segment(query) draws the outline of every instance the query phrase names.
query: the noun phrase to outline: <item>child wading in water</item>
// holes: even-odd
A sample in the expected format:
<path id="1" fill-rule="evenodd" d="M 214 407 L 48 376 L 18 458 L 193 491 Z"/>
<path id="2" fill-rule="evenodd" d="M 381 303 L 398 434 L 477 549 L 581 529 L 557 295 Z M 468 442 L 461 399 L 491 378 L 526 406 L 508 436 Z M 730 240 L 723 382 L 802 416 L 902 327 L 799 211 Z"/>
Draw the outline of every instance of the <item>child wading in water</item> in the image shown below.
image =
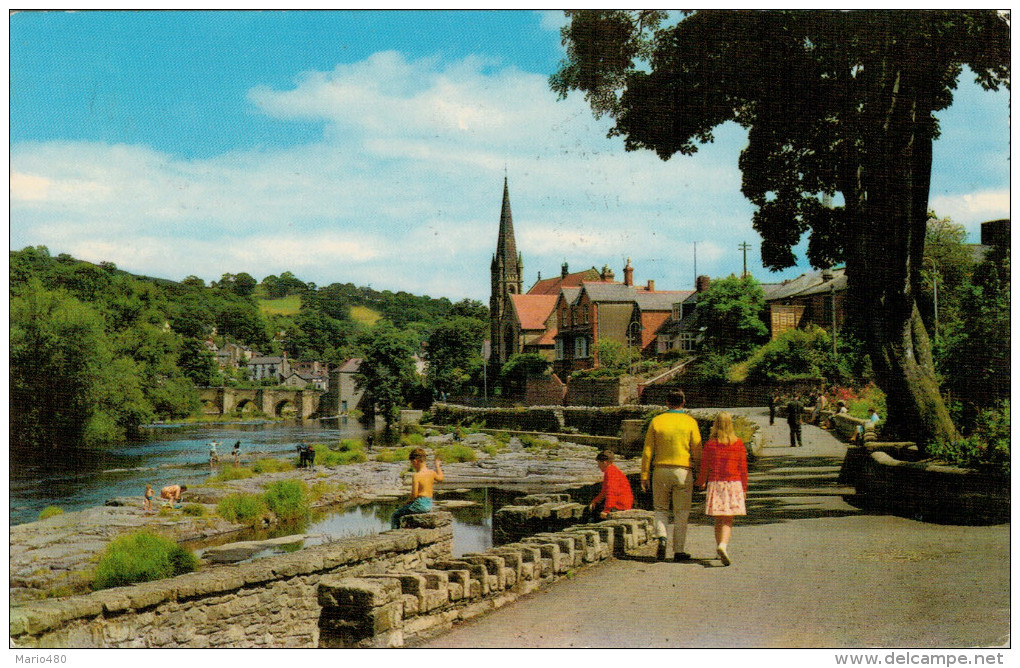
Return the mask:
<path id="1" fill-rule="evenodd" d="M 401 517 L 411 514 L 431 512 L 432 508 L 433 486 L 434 482 L 440 482 L 444 480 L 439 457 L 435 458 L 435 471 L 428 468 L 426 464 L 427 453 L 421 448 L 415 448 L 409 455 L 409 460 L 415 472 L 412 479 L 412 488 L 409 502 L 403 505 L 394 512 L 391 517 L 391 529 L 398 529 Z"/>
<path id="2" fill-rule="evenodd" d="M 147 484 L 144 495 L 143 510 L 152 510 L 151 501 L 154 495 L 154 493 L 151 484 Z"/>
<path id="3" fill-rule="evenodd" d="M 715 536 L 717 544 L 717 554 L 726 567 L 731 563 L 727 549 L 735 515 L 746 515 L 745 498 L 747 487 L 747 462 L 744 444 L 736 435 L 731 414 L 721 411 L 716 417 L 709 440 L 705 444 L 697 484 L 701 489 L 707 488 L 705 514 L 715 517 Z"/>

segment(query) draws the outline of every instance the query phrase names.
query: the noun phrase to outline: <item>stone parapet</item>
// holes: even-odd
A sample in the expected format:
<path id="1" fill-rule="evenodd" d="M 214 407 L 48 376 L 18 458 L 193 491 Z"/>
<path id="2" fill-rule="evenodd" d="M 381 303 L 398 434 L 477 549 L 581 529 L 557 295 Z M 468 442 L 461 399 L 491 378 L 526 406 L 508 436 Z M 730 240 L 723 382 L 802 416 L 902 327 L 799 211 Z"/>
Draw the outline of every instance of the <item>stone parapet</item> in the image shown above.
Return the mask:
<path id="1" fill-rule="evenodd" d="M 21 648 L 62 647 L 314 647 L 319 645 L 320 611 L 318 585 L 323 576 L 346 578 L 372 573 L 403 574 L 407 577 L 393 577 L 379 591 L 363 592 L 348 605 L 376 609 L 386 592 L 406 587 L 428 609 L 441 596 L 444 604 L 452 598 L 446 574 L 428 570 L 429 563 L 452 557 L 452 515 L 439 512 L 414 517 L 403 525 L 417 524 L 427 528 L 405 528 L 376 535 L 345 539 L 243 564 L 219 565 L 174 578 L 109 589 L 90 594 L 12 607 L 10 614 L 10 645 Z M 381 629 L 394 611 L 388 609 L 372 620 L 372 629 Z"/>
<path id="2" fill-rule="evenodd" d="M 493 517 L 493 539 L 496 544 L 504 544 L 518 541 L 525 537 L 544 532 L 561 530 L 580 521 L 584 514 L 585 505 L 571 501 L 568 494 L 532 494 L 515 499 L 514 505 L 508 505 L 497 510 Z"/>
<path id="3" fill-rule="evenodd" d="M 492 548 L 484 552 L 431 562 L 420 578 L 412 574 L 368 574 L 356 578 L 333 576 L 323 579 L 319 586 L 318 600 L 322 606 L 318 638 L 321 647 L 397 647 L 450 630 L 454 624 L 498 608 L 526 594 L 611 557 L 617 545 L 638 548 L 650 541 L 653 531 L 653 514 L 647 511 L 626 511 L 621 518 L 525 537 L 521 541 Z M 435 586 L 429 585 L 429 575 L 436 577 Z"/>

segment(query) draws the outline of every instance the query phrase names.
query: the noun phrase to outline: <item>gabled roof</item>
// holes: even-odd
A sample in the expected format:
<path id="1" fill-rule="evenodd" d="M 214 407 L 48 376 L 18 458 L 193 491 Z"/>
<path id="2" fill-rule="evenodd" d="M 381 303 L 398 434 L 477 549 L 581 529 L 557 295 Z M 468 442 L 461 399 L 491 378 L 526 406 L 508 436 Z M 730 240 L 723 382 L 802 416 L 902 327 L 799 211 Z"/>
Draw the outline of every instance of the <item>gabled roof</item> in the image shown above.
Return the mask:
<path id="1" fill-rule="evenodd" d="M 527 294 L 532 295 L 558 295 L 561 289 L 565 287 L 578 287 L 585 281 L 593 282 L 601 280 L 601 273 L 593 267 L 580 272 L 570 273 L 566 277 L 560 276 L 553 278 L 539 280 L 528 290 Z"/>
<path id="2" fill-rule="evenodd" d="M 558 328 L 555 326 L 550 326 L 539 339 L 534 342 L 530 345 L 544 345 L 553 346 L 555 343 L 555 339 L 558 333 Z"/>
<path id="3" fill-rule="evenodd" d="M 248 365 L 271 364 L 280 364 L 287 358 L 276 356 L 265 356 L 261 357 L 254 357 L 248 361 Z"/>
<path id="4" fill-rule="evenodd" d="M 511 295 L 511 301 L 517 318 L 522 330 L 538 330 L 545 329 L 546 322 L 555 308 L 559 295 L 530 294 L 520 295 Z"/>
<path id="5" fill-rule="evenodd" d="M 762 285 L 765 292 L 766 301 L 773 301 L 828 292 L 832 289 L 839 290 L 846 290 L 845 267 L 831 269 L 805 273 L 793 279 L 777 284 Z M 823 278 L 823 274 L 831 274 L 831 278 Z"/>
<path id="6" fill-rule="evenodd" d="M 579 294 L 580 296 L 581 289 L 577 287 L 566 287 L 561 289 L 560 294 L 568 305 L 574 305 L 577 301 Z"/>
<path id="7" fill-rule="evenodd" d="M 634 302 L 637 292 L 633 287 L 618 283 L 584 282 L 581 289 L 586 292 L 591 300 L 597 302 Z"/>
<path id="8" fill-rule="evenodd" d="M 692 295 L 694 291 L 662 291 L 654 292 L 638 291 L 636 294 L 636 300 L 639 306 L 642 311 L 672 311 L 673 305 L 682 302 Z"/>

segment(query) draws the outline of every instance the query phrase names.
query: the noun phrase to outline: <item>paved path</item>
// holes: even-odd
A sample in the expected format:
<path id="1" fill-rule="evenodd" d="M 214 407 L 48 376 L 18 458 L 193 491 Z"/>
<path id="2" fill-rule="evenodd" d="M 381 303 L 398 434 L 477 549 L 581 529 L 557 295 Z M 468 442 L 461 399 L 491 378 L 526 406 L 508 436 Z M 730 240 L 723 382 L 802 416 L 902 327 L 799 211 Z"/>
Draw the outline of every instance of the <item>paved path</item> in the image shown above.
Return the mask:
<path id="1" fill-rule="evenodd" d="M 769 427 L 765 409 L 735 409 L 760 423 L 771 444 L 751 469 L 747 518 L 738 518 L 729 547 L 733 565 L 724 568 L 716 558 L 711 520 L 697 510 L 704 497 L 697 494 L 687 546 L 695 559 L 690 563 L 656 563 L 649 552 L 595 566 L 430 641 L 426 647 L 673 647 L 840 648 L 901 647 L 931 648 L 1000 646 L 1009 642 L 1009 525 L 973 527 L 928 524 L 894 516 L 867 514 L 842 500 L 854 490 L 837 485 L 837 474 L 846 447 L 824 430 L 805 424 L 803 448 L 789 448 L 785 421 Z"/>

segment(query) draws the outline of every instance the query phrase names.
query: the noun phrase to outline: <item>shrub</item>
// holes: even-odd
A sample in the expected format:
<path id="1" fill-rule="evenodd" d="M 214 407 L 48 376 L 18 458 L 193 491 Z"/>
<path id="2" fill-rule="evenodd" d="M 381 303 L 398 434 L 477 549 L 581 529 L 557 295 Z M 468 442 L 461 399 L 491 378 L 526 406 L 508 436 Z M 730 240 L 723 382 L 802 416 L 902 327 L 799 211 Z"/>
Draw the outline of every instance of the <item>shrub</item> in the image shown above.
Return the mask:
<path id="1" fill-rule="evenodd" d="M 505 446 L 503 444 L 496 442 L 498 443 L 490 443 L 482 446 L 480 449 L 488 455 L 493 456 L 504 450 Z"/>
<path id="2" fill-rule="evenodd" d="M 507 432 L 503 431 L 497 431 L 493 436 L 494 440 L 503 445 L 509 443 L 511 437 Z"/>
<path id="3" fill-rule="evenodd" d="M 348 439 L 347 441 L 342 442 L 339 450 L 316 449 L 315 464 L 330 467 L 345 465 L 367 461 L 368 457 L 361 442 Z"/>
<path id="4" fill-rule="evenodd" d="M 994 407 L 980 412 L 974 430 L 970 435 L 955 442 L 942 442 L 928 444 L 927 453 L 931 456 L 947 463 L 963 466 L 978 466 L 989 465 L 1002 469 L 1005 473 L 1010 473 L 1010 400 L 1004 400 Z"/>
<path id="5" fill-rule="evenodd" d="M 188 503 L 183 505 L 182 511 L 185 515 L 197 517 L 201 517 L 205 515 L 205 508 L 202 504 L 194 503 Z"/>
<path id="6" fill-rule="evenodd" d="M 173 509 L 170 505 L 166 504 L 161 506 L 158 512 L 158 516 L 163 517 L 171 517 L 174 513 Z"/>
<path id="7" fill-rule="evenodd" d="M 290 520 L 302 518 L 309 513 L 309 496 L 307 484 L 300 480 L 280 480 L 267 485 L 262 496 L 267 507 L 281 520 Z"/>
<path id="8" fill-rule="evenodd" d="M 452 444 L 452 445 L 440 447 L 435 454 L 443 461 L 450 462 L 469 462 L 477 460 L 476 452 L 469 446 L 458 444 Z"/>
<path id="9" fill-rule="evenodd" d="M 526 449 L 536 451 L 534 450 L 547 449 L 556 447 L 556 443 L 528 434 L 523 434 L 518 437 L 523 445 Z"/>
<path id="10" fill-rule="evenodd" d="M 116 538 L 111 542 L 103 553 L 94 573 L 92 587 L 96 590 L 171 577 L 192 571 L 197 567 L 198 561 L 194 554 L 177 545 L 174 541 L 145 531 L 141 531 Z"/>
<path id="11" fill-rule="evenodd" d="M 425 428 L 418 424 L 409 423 L 401 426 L 401 432 L 406 435 L 411 434 L 419 434 L 424 435 L 425 431 Z"/>
<path id="12" fill-rule="evenodd" d="M 254 464 L 254 472 L 258 474 L 278 472 L 289 471 L 295 469 L 295 465 L 292 461 L 270 458 L 256 460 Z"/>
<path id="13" fill-rule="evenodd" d="M 402 436 L 399 443 L 404 446 L 419 447 L 424 446 L 425 442 L 424 436 L 420 433 L 410 433 Z"/>
<path id="14" fill-rule="evenodd" d="M 338 493 L 346 490 L 346 485 L 342 483 L 333 483 L 320 481 L 313 484 L 309 490 L 309 498 L 311 502 L 317 501 L 327 494 Z"/>
<path id="15" fill-rule="evenodd" d="M 43 520 L 65 513 L 63 509 L 57 506 L 48 506 L 40 512 L 38 519 Z"/>
<path id="16" fill-rule="evenodd" d="M 243 467 L 231 467 L 222 468 L 217 475 L 211 479 L 215 482 L 223 482 L 250 478 L 254 476 L 255 472 L 251 468 Z"/>
<path id="17" fill-rule="evenodd" d="M 389 463 L 403 461 L 407 461 L 410 453 L 413 448 L 411 447 L 402 447 L 404 448 L 391 449 L 387 448 L 378 453 L 375 457 L 376 461 Z"/>
<path id="18" fill-rule="evenodd" d="M 261 496 L 253 494 L 233 494 L 222 499 L 217 506 L 217 514 L 231 522 L 253 525 L 259 522 L 267 514 L 267 505 Z"/>

